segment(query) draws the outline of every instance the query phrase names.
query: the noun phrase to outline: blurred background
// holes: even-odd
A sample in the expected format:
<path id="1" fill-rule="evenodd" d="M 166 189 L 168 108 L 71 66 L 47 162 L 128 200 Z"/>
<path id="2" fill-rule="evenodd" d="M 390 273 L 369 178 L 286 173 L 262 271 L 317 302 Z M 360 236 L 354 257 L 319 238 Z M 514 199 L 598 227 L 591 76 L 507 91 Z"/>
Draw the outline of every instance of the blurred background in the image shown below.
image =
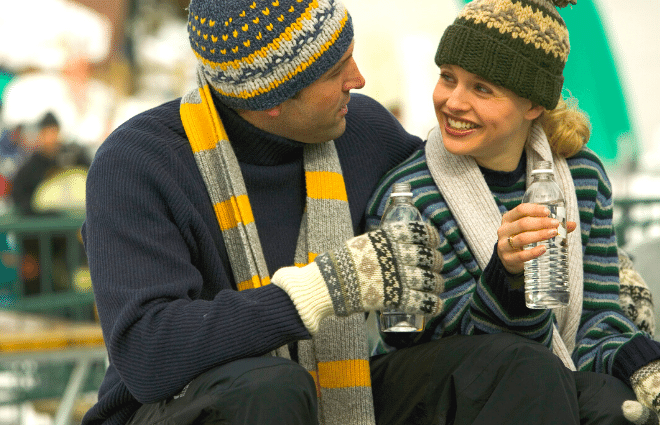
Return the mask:
<path id="1" fill-rule="evenodd" d="M 135 114 L 185 93 L 194 86 L 195 59 L 189 47 L 186 30 L 187 0 L 0 0 L 0 187 L 0 353 L 0 424 L 75 424 L 93 401 L 104 369 L 103 344 L 96 318 L 93 296 L 79 231 L 84 215 L 84 185 L 86 172 L 99 145 L 114 128 Z M 655 29 L 660 21 L 660 0 L 579 0 L 578 5 L 561 10 L 570 32 L 571 52 L 565 73 L 565 97 L 574 96 L 589 116 L 594 130 L 588 146 L 602 157 L 613 185 L 618 240 L 631 254 L 654 294 L 660 299 L 660 129 L 660 33 Z M 343 0 L 353 17 L 356 43 L 354 56 L 367 82 L 361 92 L 374 97 L 391 110 L 409 131 L 423 138 L 436 123 L 430 95 L 440 73 L 432 60 L 441 35 L 465 2 L 461 0 Z"/>

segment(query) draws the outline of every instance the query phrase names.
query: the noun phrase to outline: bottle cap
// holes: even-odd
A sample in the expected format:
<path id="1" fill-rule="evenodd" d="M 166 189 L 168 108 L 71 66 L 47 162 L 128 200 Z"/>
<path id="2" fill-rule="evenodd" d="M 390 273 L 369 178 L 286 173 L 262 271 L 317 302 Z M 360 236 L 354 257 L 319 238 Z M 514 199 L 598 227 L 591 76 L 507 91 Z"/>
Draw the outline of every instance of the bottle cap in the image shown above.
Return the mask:
<path id="1" fill-rule="evenodd" d="M 550 161 L 539 161 L 534 164 L 534 168 L 531 173 L 533 176 L 533 174 L 546 173 L 553 173 L 552 164 Z"/>
<path id="2" fill-rule="evenodd" d="M 411 187 L 409 183 L 395 183 L 392 188 L 392 192 L 390 196 L 408 196 L 412 197 L 413 193 L 411 191 Z"/>

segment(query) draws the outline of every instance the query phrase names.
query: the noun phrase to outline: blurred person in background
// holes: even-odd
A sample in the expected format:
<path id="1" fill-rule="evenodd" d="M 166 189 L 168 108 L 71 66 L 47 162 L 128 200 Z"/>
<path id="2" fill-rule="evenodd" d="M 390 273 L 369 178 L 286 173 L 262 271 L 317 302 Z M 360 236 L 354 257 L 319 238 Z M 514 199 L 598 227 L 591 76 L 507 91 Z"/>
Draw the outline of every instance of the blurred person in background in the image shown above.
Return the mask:
<path id="1" fill-rule="evenodd" d="M 109 133 L 111 128 L 116 105 L 118 100 L 114 89 L 92 75 L 91 62 L 82 54 L 70 53 L 60 70 L 31 70 L 16 75 L 6 87 L 3 93 L 2 121 L 9 127 L 19 123 L 32 125 L 42 119 L 43 115 L 50 112 L 57 116 L 60 137 L 68 143 L 74 143 L 86 150 L 88 157 L 92 156 L 100 144 Z"/>
<path id="2" fill-rule="evenodd" d="M 113 26 L 108 17 L 96 11 L 102 2 L 91 3 L 72 0 L 35 0 L 28 2 L 5 2 L 0 17 L 0 35 L 11 42 L 0 44 L 0 63 L 14 74 L 2 92 L 2 123 L 7 126 L 24 123 L 30 126 L 39 121 L 46 112 L 51 111 L 58 117 L 61 137 L 66 141 L 79 144 L 91 155 L 109 133 L 117 97 L 117 90 L 105 82 L 105 66 L 118 52 L 112 52 Z M 21 21 L 15 17 L 29 15 L 31 24 L 40 31 L 23 32 Z"/>
<path id="3" fill-rule="evenodd" d="M 15 174 L 28 156 L 24 126 L 20 123 L 10 128 L 4 130 L 0 135 L 0 178 L 2 185 L 0 192 L 0 214 L 10 209 L 11 203 L 11 199 L 12 181 Z"/>
<path id="4" fill-rule="evenodd" d="M 25 129 L 23 124 L 18 124 L 4 130 L 0 134 L 0 154 L 3 159 L 8 158 L 15 158 L 19 160 L 26 155 L 25 146 Z"/>
<path id="5" fill-rule="evenodd" d="M 27 217 L 54 216 L 66 212 L 61 208 L 68 200 L 56 199 L 69 190 L 84 190 L 83 187 L 60 190 L 55 195 L 55 202 L 46 205 L 38 200 L 41 192 L 51 190 L 55 185 L 49 185 L 60 178 L 71 170 L 81 170 L 85 173 L 90 164 L 90 160 L 84 149 L 74 144 L 66 144 L 61 140 L 59 123 L 53 112 L 47 112 L 39 122 L 37 135 L 28 158 L 20 167 L 12 179 L 10 195 L 13 202 L 13 210 L 16 214 Z M 21 269 L 25 295 L 40 293 L 40 251 L 39 240 L 35 238 L 24 238 L 21 249 L 23 255 Z M 54 289 L 65 289 L 69 285 L 66 269 L 66 237 L 53 237 L 52 258 Z"/>
<path id="6" fill-rule="evenodd" d="M 88 168 L 91 162 L 86 152 L 78 145 L 63 142 L 60 137 L 60 125 L 58 120 L 52 112 L 47 112 L 38 124 L 38 131 L 35 143 L 34 150 L 18 170 L 13 178 L 11 194 L 17 213 L 28 216 L 41 213 L 34 208 L 33 200 L 38 187 L 49 179 L 72 167 Z"/>

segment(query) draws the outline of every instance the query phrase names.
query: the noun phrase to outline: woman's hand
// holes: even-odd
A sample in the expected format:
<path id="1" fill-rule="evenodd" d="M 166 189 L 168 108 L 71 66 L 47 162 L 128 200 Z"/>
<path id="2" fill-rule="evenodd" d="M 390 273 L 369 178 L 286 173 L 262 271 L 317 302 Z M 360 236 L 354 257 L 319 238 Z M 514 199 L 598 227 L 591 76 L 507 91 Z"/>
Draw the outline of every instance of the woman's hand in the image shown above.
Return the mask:
<path id="1" fill-rule="evenodd" d="M 528 250 L 523 249 L 524 245 L 544 241 L 557 235 L 560 222 L 556 219 L 549 217 L 550 212 L 545 206 L 527 203 L 522 203 L 502 216 L 502 223 L 498 231 L 497 253 L 507 271 L 512 274 L 518 274 L 523 272 L 525 262 L 538 257 L 546 251 L 545 246 L 540 245 Z M 567 225 L 567 232 L 569 233 L 575 230 L 577 226 L 576 222 L 569 221 Z"/>

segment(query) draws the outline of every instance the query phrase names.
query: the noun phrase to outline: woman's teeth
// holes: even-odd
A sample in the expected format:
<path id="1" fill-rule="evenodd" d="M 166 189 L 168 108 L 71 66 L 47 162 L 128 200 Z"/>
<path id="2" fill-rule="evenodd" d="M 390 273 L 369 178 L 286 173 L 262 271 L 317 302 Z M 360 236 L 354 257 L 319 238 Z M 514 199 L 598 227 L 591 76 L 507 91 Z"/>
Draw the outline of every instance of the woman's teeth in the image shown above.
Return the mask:
<path id="1" fill-rule="evenodd" d="M 450 127 L 454 129 L 461 130 L 467 130 L 478 127 L 477 126 L 476 124 L 475 124 L 462 121 L 458 121 L 447 117 L 447 121 Z"/>

